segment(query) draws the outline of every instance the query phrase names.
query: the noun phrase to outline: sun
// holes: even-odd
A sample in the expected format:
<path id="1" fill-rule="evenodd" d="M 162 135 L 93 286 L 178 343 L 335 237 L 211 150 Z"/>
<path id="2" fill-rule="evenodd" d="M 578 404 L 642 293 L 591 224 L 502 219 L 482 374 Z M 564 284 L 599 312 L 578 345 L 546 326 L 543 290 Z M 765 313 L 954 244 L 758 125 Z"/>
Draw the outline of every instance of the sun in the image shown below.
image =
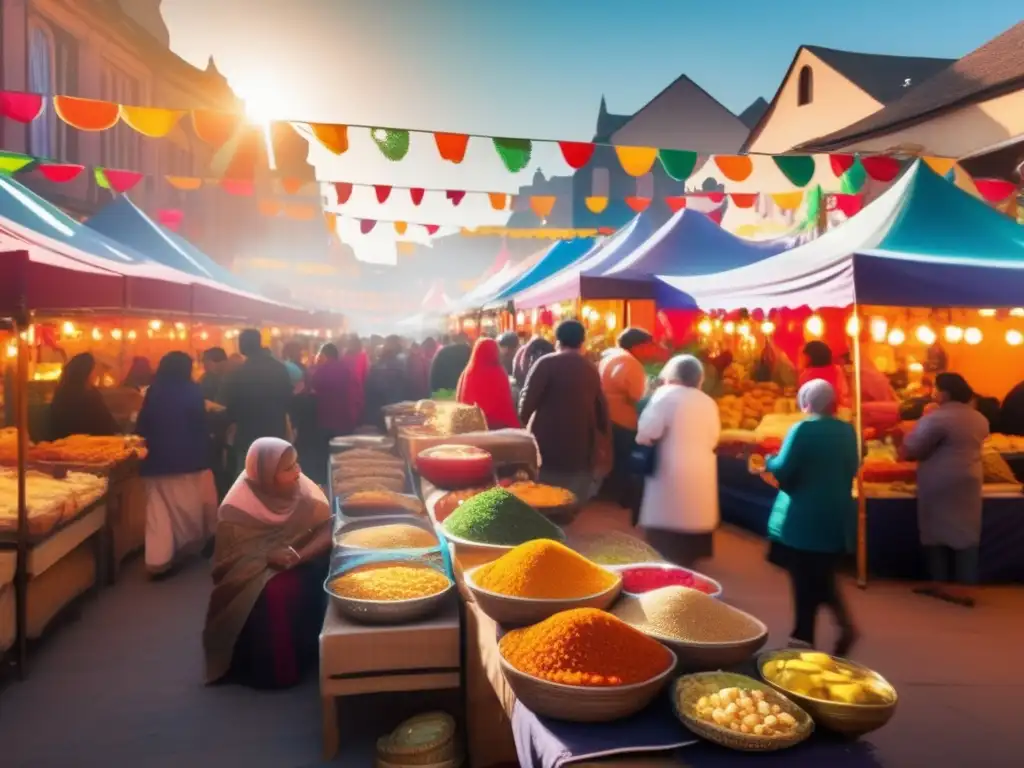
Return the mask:
<path id="1" fill-rule="evenodd" d="M 244 103 L 244 111 L 249 121 L 259 126 L 269 126 L 274 120 L 284 120 L 294 117 L 283 113 L 282 99 L 283 89 L 276 88 L 270 82 L 258 82 L 250 84 L 239 85 L 238 92 Z"/>

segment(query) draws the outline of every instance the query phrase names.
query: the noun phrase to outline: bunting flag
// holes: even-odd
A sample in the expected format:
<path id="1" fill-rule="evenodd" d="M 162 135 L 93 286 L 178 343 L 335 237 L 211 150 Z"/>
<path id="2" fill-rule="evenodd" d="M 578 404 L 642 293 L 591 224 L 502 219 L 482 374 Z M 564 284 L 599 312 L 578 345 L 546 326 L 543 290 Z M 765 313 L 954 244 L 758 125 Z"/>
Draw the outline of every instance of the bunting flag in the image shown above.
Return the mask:
<path id="1" fill-rule="evenodd" d="M 531 209 L 539 219 L 546 220 L 551 214 L 557 200 L 557 196 L 530 196 L 530 205 Z"/>
<path id="2" fill-rule="evenodd" d="M 96 132 L 107 130 L 117 124 L 120 118 L 120 105 L 110 102 L 66 96 L 54 96 L 53 101 L 55 110 L 60 119 L 68 125 L 81 131 Z"/>
<path id="3" fill-rule="evenodd" d="M 607 208 L 610 200 L 606 197 L 593 196 L 585 198 L 585 204 L 588 210 L 595 215 L 603 213 Z"/>
<path id="4" fill-rule="evenodd" d="M 170 134 L 184 115 L 184 111 L 121 105 L 119 109 L 120 119 L 137 132 L 149 138 L 163 138 Z"/>
<path id="5" fill-rule="evenodd" d="M 10 152 L 0 151 L 0 175 L 11 175 L 22 171 L 32 165 L 36 162 L 35 158 L 23 154 Z"/>
<path id="6" fill-rule="evenodd" d="M 671 196 L 664 199 L 667 206 L 672 213 L 676 213 L 686 207 L 686 196 Z"/>
<path id="7" fill-rule="evenodd" d="M 53 183 L 68 183 L 73 181 L 80 176 L 85 169 L 85 165 L 62 163 L 39 163 L 35 168 L 44 178 Z"/>
<path id="8" fill-rule="evenodd" d="M 658 150 L 658 157 L 664 171 L 670 178 L 676 181 L 686 181 L 692 174 L 696 167 L 699 155 L 695 152 L 683 150 Z"/>
<path id="9" fill-rule="evenodd" d="M 109 189 L 121 194 L 128 192 L 138 184 L 144 177 L 141 173 L 126 170 L 97 167 L 94 170 L 94 177 L 98 186 L 105 189 Z"/>
<path id="10" fill-rule="evenodd" d="M 385 158 L 393 162 L 402 161 L 406 156 L 410 147 L 410 136 L 409 131 L 389 128 L 372 128 L 371 136 Z"/>
<path id="11" fill-rule="evenodd" d="M 635 177 L 643 176 L 650 172 L 657 157 L 658 149 L 646 147 L 616 146 L 615 151 L 622 169 L 629 175 Z"/>
<path id="12" fill-rule="evenodd" d="M 596 148 L 593 143 L 570 142 L 562 141 L 559 145 L 563 158 L 572 170 L 578 170 L 587 165 L 592 157 Z"/>
<path id="13" fill-rule="evenodd" d="M 530 161 L 532 153 L 532 141 L 528 139 L 504 138 L 492 138 L 493 145 L 498 154 L 508 171 L 515 174 L 526 168 Z"/>
<path id="14" fill-rule="evenodd" d="M 746 155 L 715 155 L 714 160 L 715 164 L 724 176 L 729 180 L 735 182 L 741 182 L 749 178 L 753 171 L 753 163 L 750 157 Z"/>
<path id="15" fill-rule="evenodd" d="M 493 210 L 500 211 L 506 210 L 509 206 L 510 199 L 510 195 L 503 193 L 494 193 L 492 192 L 488 194 L 491 206 Z"/>
<path id="16" fill-rule="evenodd" d="M 651 198 L 636 196 L 629 196 L 625 198 L 625 203 L 630 209 L 636 213 L 642 213 L 651 205 Z"/>
<path id="17" fill-rule="evenodd" d="M 815 159 L 811 156 L 805 155 L 780 155 L 773 158 L 777 167 L 794 186 L 801 188 L 806 187 L 814 177 L 816 169 Z"/>
<path id="18" fill-rule="evenodd" d="M 442 133 L 435 133 L 434 136 L 436 146 L 439 154 L 442 159 L 455 164 L 459 164 L 463 162 L 467 150 L 470 136 L 464 134 Z"/>
<path id="19" fill-rule="evenodd" d="M 997 205 L 1016 195 L 1017 191 L 1017 185 L 1013 182 L 997 179 L 979 179 L 975 178 L 974 183 L 979 193 L 984 200 L 990 204 Z"/>
<path id="20" fill-rule="evenodd" d="M 39 94 L 12 92 L 0 92 L 0 116 L 24 124 L 32 122 L 42 114 L 45 104 L 43 96 Z"/>

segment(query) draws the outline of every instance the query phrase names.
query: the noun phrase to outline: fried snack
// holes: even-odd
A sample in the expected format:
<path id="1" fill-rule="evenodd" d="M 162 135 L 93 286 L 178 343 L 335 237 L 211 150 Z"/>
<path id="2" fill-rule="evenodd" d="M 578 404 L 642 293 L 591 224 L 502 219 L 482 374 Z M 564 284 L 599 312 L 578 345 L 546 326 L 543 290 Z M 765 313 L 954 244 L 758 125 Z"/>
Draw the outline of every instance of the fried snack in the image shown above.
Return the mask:
<path id="1" fill-rule="evenodd" d="M 333 486 L 334 496 L 344 498 L 361 491 L 387 491 L 397 493 L 401 492 L 405 486 L 404 480 L 400 482 L 390 478 L 373 477 L 340 480 L 336 477 Z"/>
<path id="2" fill-rule="evenodd" d="M 423 516 L 425 512 L 422 502 L 417 498 L 389 491 L 373 490 L 364 490 L 356 492 L 345 498 L 343 506 L 346 511 L 356 511 L 366 513 L 377 511 L 400 511 Z"/>
<path id="3" fill-rule="evenodd" d="M 404 482 L 406 478 L 404 468 L 377 462 L 360 462 L 353 464 L 347 464 L 334 468 L 333 473 L 334 477 L 340 480 L 367 477 L 380 477 L 391 478 Z"/>

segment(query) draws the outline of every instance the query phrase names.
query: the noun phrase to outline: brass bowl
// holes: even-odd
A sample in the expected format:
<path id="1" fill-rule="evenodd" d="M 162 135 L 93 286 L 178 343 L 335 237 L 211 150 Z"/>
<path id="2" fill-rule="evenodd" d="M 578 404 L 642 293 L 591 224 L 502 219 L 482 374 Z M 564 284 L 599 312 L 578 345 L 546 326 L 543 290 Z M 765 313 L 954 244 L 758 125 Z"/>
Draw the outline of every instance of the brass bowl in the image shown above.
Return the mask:
<path id="1" fill-rule="evenodd" d="M 767 684 L 797 703 L 811 715 L 817 723 L 828 730 L 848 737 L 855 738 L 868 734 L 884 726 L 894 715 L 898 701 L 896 689 L 883 677 L 873 670 L 841 657 L 830 656 L 833 660 L 858 672 L 873 683 L 873 687 L 889 697 L 888 702 L 876 704 L 855 704 L 818 699 L 790 691 L 774 682 L 764 674 L 764 667 L 772 662 L 797 658 L 804 651 L 788 649 L 764 652 L 757 657 L 758 673 Z"/>
<path id="2" fill-rule="evenodd" d="M 620 686 L 577 686 L 551 682 L 521 672 L 508 663 L 503 656 L 499 655 L 501 669 L 515 696 L 523 705 L 538 715 L 572 722 L 591 723 L 608 722 L 631 716 L 645 708 L 666 685 L 675 668 L 675 659 L 673 654 L 672 661 L 664 671 L 644 682 Z"/>
<path id="3" fill-rule="evenodd" d="M 482 612 L 497 623 L 506 627 L 526 626 L 537 623 L 565 610 L 587 607 L 605 610 L 618 598 L 621 588 L 621 578 L 616 574 L 616 581 L 605 590 L 591 595 L 575 598 L 551 598 L 547 599 L 519 597 L 500 594 L 480 587 L 475 583 L 474 574 L 482 566 L 478 566 L 464 573 L 464 582 Z"/>

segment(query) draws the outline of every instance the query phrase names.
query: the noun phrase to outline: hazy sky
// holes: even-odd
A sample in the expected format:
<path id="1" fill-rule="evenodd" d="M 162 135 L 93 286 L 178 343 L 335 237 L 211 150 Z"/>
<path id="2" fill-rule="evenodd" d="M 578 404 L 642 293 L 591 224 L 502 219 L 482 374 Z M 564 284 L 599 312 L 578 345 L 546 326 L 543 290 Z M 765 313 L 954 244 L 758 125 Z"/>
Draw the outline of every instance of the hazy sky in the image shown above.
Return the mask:
<path id="1" fill-rule="evenodd" d="M 849 0 L 841 3 L 799 0 L 713 2 L 689 0 L 362 0 L 162 0 L 175 51 L 202 66 L 211 53 L 238 93 L 279 118 L 522 137 L 589 140 L 592 136 L 600 97 L 605 94 L 611 111 L 630 114 L 683 72 L 736 113 L 760 96 L 770 100 L 799 44 L 813 44 L 865 52 L 959 57 L 1021 19 L 1020 4 L 1003 0 Z M 311 155 L 319 177 L 425 187 L 513 190 L 530 179 L 532 169 L 514 177 L 504 171 L 490 152 L 472 153 L 461 167 L 438 161 L 431 147 L 411 151 L 407 161 L 390 165 L 367 140 L 353 147 L 342 159 Z M 440 217 L 441 212 L 354 199 L 348 210 L 368 218 Z M 486 204 L 475 212 L 466 200 L 453 223 L 484 223 L 490 213 Z M 569 173 L 551 149 L 534 153 L 547 173 Z"/>

